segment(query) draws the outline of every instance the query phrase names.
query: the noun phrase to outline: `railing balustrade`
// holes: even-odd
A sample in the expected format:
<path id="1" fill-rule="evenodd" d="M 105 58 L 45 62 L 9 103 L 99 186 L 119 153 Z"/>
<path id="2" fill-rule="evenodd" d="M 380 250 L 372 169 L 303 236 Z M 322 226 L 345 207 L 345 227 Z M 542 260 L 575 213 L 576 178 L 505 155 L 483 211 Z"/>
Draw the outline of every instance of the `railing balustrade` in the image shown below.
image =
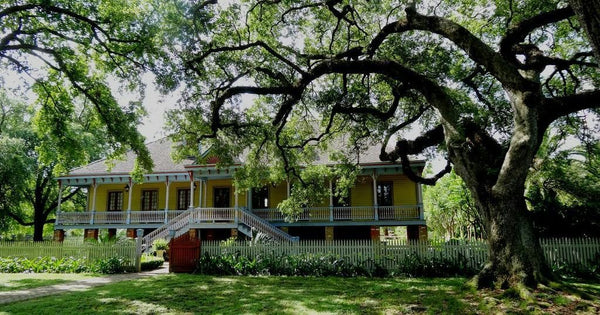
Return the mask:
<path id="1" fill-rule="evenodd" d="M 400 205 L 398 206 L 380 206 L 376 208 L 372 206 L 328 207 L 320 207 L 304 208 L 298 217 L 298 222 L 360 221 L 397 221 L 420 220 L 421 205 Z M 97 211 L 95 212 L 61 212 L 57 221 L 57 225 L 89 225 L 91 221 L 95 224 L 106 224 L 127 225 L 127 211 Z M 196 208 L 202 211 L 194 211 L 190 218 L 192 222 L 198 223 L 208 221 L 212 222 L 229 221 L 235 221 L 235 208 Z M 151 211 L 135 211 L 130 212 L 129 225 L 144 224 L 165 224 L 165 210 Z M 250 212 L 268 222 L 285 222 L 285 215 L 275 208 L 254 209 Z M 167 210 L 166 215 L 166 221 L 169 222 L 187 210 Z M 377 210 L 377 218 L 375 215 Z"/>

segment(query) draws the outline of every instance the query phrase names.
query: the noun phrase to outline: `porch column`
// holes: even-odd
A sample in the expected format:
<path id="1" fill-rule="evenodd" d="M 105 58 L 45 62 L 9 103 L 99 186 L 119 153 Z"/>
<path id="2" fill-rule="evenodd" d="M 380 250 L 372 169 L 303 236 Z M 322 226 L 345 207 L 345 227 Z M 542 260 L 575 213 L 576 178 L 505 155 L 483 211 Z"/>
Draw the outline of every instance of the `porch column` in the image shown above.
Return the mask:
<path id="1" fill-rule="evenodd" d="M 198 194 L 199 198 L 198 203 L 199 207 L 202 207 L 202 201 L 205 196 L 203 196 L 203 181 L 201 178 L 199 181 L 199 192 Z M 193 198 L 193 195 L 191 195 L 191 198 Z"/>
<path id="2" fill-rule="evenodd" d="M 129 179 L 128 201 L 127 214 L 127 216 L 126 223 L 129 224 L 131 223 L 131 207 L 132 203 L 133 187 L 134 184 L 133 183 L 131 177 Z"/>
<path id="3" fill-rule="evenodd" d="M 59 224 L 60 222 L 60 217 L 62 198 L 62 182 L 59 178 L 58 183 L 58 189 L 59 187 L 58 196 L 58 200 L 56 214 L 56 220 L 55 218 L 56 224 Z M 64 234 L 63 237 L 64 239 Z"/>
<path id="4" fill-rule="evenodd" d="M 333 180 L 330 180 L 329 183 L 330 198 L 329 203 L 330 213 L 329 218 L 332 223 L 333 220 L 333 208 L 334 202 L 333 198 L 334 198 L 333 184 Z"/>
<path id="5" fill-rule="evenodd" d="M 168 215 L 169 201 L 169 197 L 170 193 L 169 192 L 170 182 L 168 177 L 167 175 L 166 182 L 166 195 L 165 200 L 164 219 L 164 223 L 166 224 L 168 220 Z"/>
<path id="6" fill-rule="evenodd" d="M 424 220 L 424 212 L 422 194 L 422 187 L 421 183 L 417 183 L 416 185 L 417 193 L 417 204 L 419 212 L 419 218 L 420 220 Z"/>
<path id="7" fill-rule="evenodd" d="M 194 208 L 194 197 L 193 199 L 194 193 L 194 186 L 193 171 L 189 171 L 190 183 L 190 203 L 189 208 L 192 209 Z"/>
<path id="8" fill-rule="evenodd" d="M 377 191 L 377 186 L 376 175 L 374 171 L 372 175 L 373 183 L 373 197 L 374 213 L 374 217 L 376 221 L 379 219 L 378 216 L 378 210 Z"/>
<path id="9" fill-rule="evenodd" d="M 90 224 L 94 224 L 94 219 L 96 208 L 96 204 L 97 186 L 96 179 L 93 179 L 93 195 L 92 200 L 91 215 Z"/>
<path id="10" fill-rule="evenodd" d="M 203 195 L 204 193 L 203 207 L 206 208 L 207 204 L 207 189 L 208 185 L 207 183 L 207 179 L 205 179 L 204 187 L 202 188 L 204 188 Z"/>
<path id="11" fill-rule="evenodd" d="M 238 195 L 238 191 L 237 187 L 234 186 L 233 189 L 234 187 L 234 206 L 236 210 L 237 210 L 239 206 Z"/>
<path id="12" fill-rule="evenodd" d="M 247 189 L 246 200 L 247 198 L 246 202 L 248 211 L 252 212 L 252 188 L 249 188 Z"/>

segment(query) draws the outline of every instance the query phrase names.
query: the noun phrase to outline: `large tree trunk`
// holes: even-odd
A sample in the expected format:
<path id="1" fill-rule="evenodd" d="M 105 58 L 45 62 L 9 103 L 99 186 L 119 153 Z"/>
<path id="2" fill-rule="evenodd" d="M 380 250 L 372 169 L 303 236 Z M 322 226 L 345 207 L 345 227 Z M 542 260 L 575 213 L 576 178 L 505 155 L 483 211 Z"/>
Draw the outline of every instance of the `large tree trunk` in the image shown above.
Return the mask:
<path id="1" fill-rule="evenodd" d="M 478 287 L 534 287 L 540 282 L 544 283 L 553 278 L 551 270 L 547 265 L 527 208 L 524 197 L 526 179 L 531 162 L 539 147 L 542 132 L 537 122 L 536 105 L 526 105 L 526 101 L 537 101 L 530 94 L 516 91 L 511 93 L 514 108 L 516 112 L 514 131 L 508 148 L 504 148 L 482 128 L 467 121 L 463 122 L 461 134 L 453 133 L 449 128 L 445 129 L 449 155 L 454 165 L 456 172 L 465 182 L 475 200 L 486 230 L 489 249 L 489 259 L 485 266 L 475 279 Z M 462 143 L 458 139 L 464 136 Z"/>
<path id="2" fill-rule="evenodd" d="M 552 272 L 546 263 L 543 252 L 529 215 L 523 196 L 523 189 L 516 189 L 491 196 L 476 196 L 478 205 L 483 213 L 488 237 L 489 255 L 488 261 L 475 280 L 479 288 L 496 286 L 504 288 L 522 285 L 534 288 L 539 282 L 544 283 L 553 278 Z"/>
<path id="3" fill-rule="evenodd" d="M 37 242 L 39 241 L 43 241 L 43 232 L 45 224 L 45 220 L 36 220 L 34 223 L 34 235 L 33 240 Z"/>
<path id="4" fill-rule="evenodd" d="M 43 241 L 43 237 L 44 227 L 46 223 L 47 217 L 48 216 L 44 214 L 44 208 L 42 204 L 36 203 L 34 206 L 34 219 L 33 223 L 34 231 L 34 235 L 33 240 L 37 242 L 39 241 Z"/>
<path id="5" fill-rule="evenodd" d="M 595 55 L 598 60 L 600 60 L 600 0 L 568 0 L 578 18 L 592 46 Z"/>

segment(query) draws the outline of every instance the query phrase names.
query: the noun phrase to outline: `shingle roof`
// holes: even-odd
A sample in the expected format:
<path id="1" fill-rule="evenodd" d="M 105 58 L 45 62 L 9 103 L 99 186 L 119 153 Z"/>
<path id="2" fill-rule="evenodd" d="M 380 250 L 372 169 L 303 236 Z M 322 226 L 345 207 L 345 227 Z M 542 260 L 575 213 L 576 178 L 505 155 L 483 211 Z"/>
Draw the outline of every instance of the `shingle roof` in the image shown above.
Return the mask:
<path id="1" fill-rule="evenodd" d="M 173 142 L 167 138 L 163 138 L 146 144 L 154 163 L 153 173 L 186 172 L 185 166 L 195 165 L 193 158 L 183 160 L 178 163 L 173 162 L 170 154 L 173 148 Z M 67 176 L 83 176 L 128 174 L 133 170 L 135 158 L 135 154 L 130 150 L 122 160 L 110 161 L 114 164 L 110 171 L 108 169 L 107 160 L 103 159 L 96 161 L 84 166 L 71 170 Z M 386 164 L 379 159 L 381 144 L 377 144 L 368 147 L 357 156 L 347 152 L 343 152 L 351 157 L 351 161 L 363 164 Z M 329 152 L 320 151 L 314 164 L 328 165 L 337 163 L 329 158 Z M 345 151 L 347 145 L 346 141 L 339 141 L 330 147 L 334 150 Z M 244 157 L 239 162 L 243 163 Z"/>
<path id="2" fill-rule="evenodd" d="M 194 163 L 192 159 L 185 159 L 178 163 L 173 162 L 170 154 L 172 150 L 172 143 L 168 138 L 164 138 L 146 144 L 154 164 L 153 170 L 155 173 L 174 172 L 186 172 L 184 166 Z M 97 160 L 85 166 L 74 169 L 69 172 L 69 176 L 93 175 L 112 174 L 129 174 L 134 168 L 135 155 L 132 151 L 128 151 L 122 160 L 111 161 L 114 165 L 109 172 L 106 159 Z"/>

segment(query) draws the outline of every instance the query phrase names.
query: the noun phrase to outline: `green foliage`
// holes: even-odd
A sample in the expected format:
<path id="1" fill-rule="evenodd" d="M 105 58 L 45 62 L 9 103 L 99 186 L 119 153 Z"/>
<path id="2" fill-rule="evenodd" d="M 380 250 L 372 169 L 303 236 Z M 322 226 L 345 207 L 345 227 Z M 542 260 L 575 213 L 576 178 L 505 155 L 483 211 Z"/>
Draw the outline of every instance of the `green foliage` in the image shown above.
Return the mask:
<path id="1" fill-rule="evenodd" d="M 547 135 L 535 161 L 533 170 L 528 177 L 528 184 L 526 195 L 532 214 L 535 226 L 542 237 L 572 237 L 577 236 L 596 237 L 600 236 L 600 172 L 600 145 L 596 138 L 597 136 L 589 135 L 590 139 L 583 139 L 578 146 L 565 148 L 565 139 L 557 135 Z M 565 126 L 563 132 L 571 133 L 569 126 Z M 585 130 L 585 126 L 579 127 Z"/>
<path id="2" fill-rule="evenodd" d="M 161 267 L 164 263 L 164 259 L 162 257 L 150 256 L 152 255 L 143 254 L 141 258 L 141 271 L 148 271 L 157 269 Z"/>
<path id="3" fill-rule="evenodd" d="M 101 259 L 94 263 L 95 264 L 91 267 L 93 271 L 105 274 L 118 274 L 123 273 L 131 270 L 127 266 L 131 265 L 125 258 L 119 257 L 111 257 L 106 259 Z"/>
<path id="4" fill-rule="evenodd" d="M 167 250 L 168 248 L 168 241 L 165 239 L 156 239 L 152 244 L 152 248 L 155 250 Z"/>
<path id="5" fill-rule="evenodd" d="M 424 187 L 424 202 L 426 218 L 429 231 L 434 238 L 452 239 L 455 238 L 485 238 L 485 232 L 482 219 L 479 215 L 474 201 L 468 189 L 462 179 L 453 171 L 437 181 L 435 186 Z"/>
<path id="6" fill-rule="evenodd" d="M 141 77 L 142 70 L 156 68 L 164 61 L 165 55 L 155 45 L 160 43 L 154 38 L 159 32 L 157 15 L 150 1 L 136 0 L 118 1 L 92 0 L 81 2 L 60 0 L 25 2 L 18 2 L 3 0 L 0 4 L 3 10 L 2 41 L 0 63 L 16 77 L 24 77 L 24 83 L 38 95 L 35 121 L 36 129 L 52 144 L 53 150 L 43 149 L 40 157 L 43 163 L 57 162 L 61 165 L 72 162 L 78 165 L 89 159 L 85 150 L 90 141 L 100 142 L 109 147 L 110 156 L 120 156 L 130 147 L 138 154 L 143 168 L 150 171 L 152 165 L 143 138 L 136 129 L 144 112 L 140 105 L 143 96 Z M 80 118 L 91 122 L 89 126 L 104 131 L 94 133 L 92 138 L 76 125 Z M 128 104 L 119 104 L 113 90 L 118 87 L 121 93 L 128 93 L 135 99 Z"/>
<path id="7" fill-rule="evenodd" d="M 416 254 L 405 256 L 402 261 L 393 263 L 397 268 L 389 269 L 383 265 L 368 259 L 357 262 L 352 262 L 347 258 L 328 255 L 314 255 L 310 254 L 296 255 L 258 255 L 254 257 L 247 257 L 238 253 L 214 256 L 206 253 L 198 260 L 196 271 L 201 274 L 216 275 L 267 275 L 290 276 L 310 276 L 325 277 L 329 276 L 344 277 L 355 277 L 359 276 L 372 277 L 404 276 L 413 277 L 438 277 L 454 275 L 473 275 L 478 269 L 470 268 L 464 256 L 458 259 L 440 258 L 423 258 Z"/>
<path id="8" fill-rule="evenodd" d="M 88 265 L 85 259 L 70 257 L 61 258 L 49 257 L 40 257 L 33 259 L 15 257 L 3 258 L 0 257 L 0 272 L 5 273 L 75 273 L 90 272 L 95 269 Z"/>

